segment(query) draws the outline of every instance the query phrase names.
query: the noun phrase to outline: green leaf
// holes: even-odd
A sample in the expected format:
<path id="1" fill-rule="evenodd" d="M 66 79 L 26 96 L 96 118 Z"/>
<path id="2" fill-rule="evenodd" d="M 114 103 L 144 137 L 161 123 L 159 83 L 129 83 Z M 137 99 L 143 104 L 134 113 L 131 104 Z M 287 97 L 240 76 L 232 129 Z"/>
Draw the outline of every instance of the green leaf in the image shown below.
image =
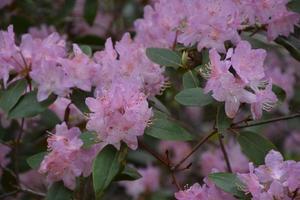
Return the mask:
<path id="1" fill-rule="evenodd" d="M 183 90 L 175 96 L 175 100 L 179 103 L 186 106 L 205 106 L 213 102 L 213 98 L 208 94 L 204 94 L 204 92 L 202 88 L 188 88 L 190 89 L 185 89 Z"/>
<path id="2" fill-rule="evenodd" d="M 84 11 L 84 18 L 88 24 L 92 26 L 97 15 L 98 9 L 98 0 L 85 0 Z"/>
<path id="3" fill-rule="evenodd" d="M 200 83 L 198 79 L 197 75 L 195 71 L 190 70 L 186 72 L 183 76 L 183 85 L 184 89 L 192 88 L 196 88 L 200 86 Z"/>
<path id="4" fill-rule="evenodd" d="M 275 39 L 275 42 L 281 45 L 287 49 L 291 55 L 292 56 L 297 60 L 300 61 L 300 50 L 290 42 L 287 38 L 280 36 Z"/>
<path id="5" fill-rule="evenodd" d="M 169 115 L 170 115 L 170 112 L 166 107 L 160 100 L 155 97 L 149 97 L 148 99 L 151 106 L 152 107 L 160 111 Z"/>
<path id="6" fill-rule="evenodd" d="M 51 21 L 52 23 L 57 24 L 58 24 L 63 21 L 63 19 L 69 15 L 70 15 L 70 14 L 74 8 L 76 1 L 77 0 L 65 0 L 65 1 L 61 8 L 57 13 L 58 13 Z"/>
<path id="7" fill-rule="evenodd" d="M 90 46 L 86 45 L 80 45 L 80 48 L 83 52 L 84 53 L 88 56 L 91 57 L 92 55 L 92 50 Z"/>
<path id="8" fill-rule="evenodd" d="M 286 98 L 286 94 L 285 90 L 284 90 L 280 87 L 276 85 L 275 86 L 273 83 L 272 90 L 276 95 L 278 99 L 280 102 L 284 102 Z"/>
<path id="9" fill-rule="evenodd" d="M 47 193 L 46 200 L 71 200 L 72 198 L 72 192 L 68 189 L 66 188 L 62 182 L 55 182 L 50 188 Z"/>
<path id="10" fill-rule="evenodd" d="M 300 13 L 300 1 L 298 0 L 292 0 L 287 4 L 289 5 L 287 5 L 289 9 L 295 12 L 296 12 Z"/>
<path id="11" fill-rule="evenodd" d="M 104 148 L 98 155 L 94 161 L 93 166 L 93 183 L 96 199 L 96 200 L 100 200 L 104 192 L 104 191 L 110 184 L 111 183 L 122 168 L 124 164 L 124 160 L 127 152 L 127 149 L 125 149 L 118 151 L 113 146 L 109 145 Z"/>
<path id="12" fill-rule="evenodd" d="M 190 133 L 175 121 L 171 119 L 166 115 L 165 114 L 158 111 L 156 111 L 154 116 L 153 123 L 150 127 L 146 129 L 145 134 L 146 134 L 155 138 L 165 140 L 186 141 L 193 140 L 194 138 Z"/>
<path id="13" fill-rule="evenodd" d="M 95 35 L 85 35 L 83 36 L 82 36 L 74 38 L 74 42 L 78 44 L 91 45 L 89 46 L 93 45 L 97 45 L 102 46 L 105 44 L 105 40 Z"/>
<path id="14" fill-rule="evenodd" d="M 21 97 L 21 98 L 16 106 L 9 111 L 8 117 L 12 119 L 17 118 L 29 117 L 33 117 L 43 112 L 48 109 L 48 105 L 49 106 L 56 100 L 56 96 L 55 95 L 51 95 L 49 98 L 44 101 L 40 102 L 37 101 L 37 91 L 34 91 L 27 93 Z"/>
<path id="15" fill-rule="evenodd" d="M 81 141 L 82 140 L 84 144 L 83 143 L 83 148 L 87 149 L 91 147 L 93 145 L 97 143 L 99 143 L 99 141 L 95 132 L 87 131 L 83 132 L 80 136 Z"/>
<path id="16" fill-rule="evenodd" d="M 235 174 L 227 173 L 214 173 L 208 175 L 209 179 L 216 184 L 216 186 L 226 192 L 234 195 L 234 196 L 242 198 L 246 196 L 245 195 L 242 191 L 242 188 L 246 187 L 244 185 Z"/>
<path id="17" fill-rule="evenodd" d="M 152 61 L 162 66 L 170 67 L 174 67 L 176 69 L 180 67 L 181 67 L 181 59 L 180 55 L 176 52 L 168 49 L 158 48 L 147 48 L 146 53 L 147 57 Z"/>
<path id="18" fill-rule="evenodd" d="M 10 85 L 6 90 L 2 92 L 0 99 L 0 106 L 6 113 L 17 104 L 18 100 L 20 99 L 24 92 L 27 86 L 27 81 L 24 79 L 20 79 L 22 80 L 19 80 Z"/>
<path id="19" fill-rule="evenodd" d="M 85 113 L 89 113 L 90 111 L 88 107 L 85 103 L 86 98 L 88 97 L 92 97 L 93 95 L 93 93 L 91 92 L 86 92 L 78 89 L 74 89 L 71 95 L 71 100 L 74 105 L 82 112 Z"/>
<path id="20" fill-rule="evenodd" d="M 228 118 L 225 112 L 225 110 L 224 105 L 220 106 L 218 108 L 216 119 L 216 126 L 218 130 L 218 132 L 222 134 L 227 131 L 227 130 L 230 126 L 232 121 L 230 118 Z"/>
<path id="21" fill-rule="evenodd" d="M 33 169 L 38 169 L 40 165 L 40 164 L 43 160 L 45 156 L 48 153 L 46 152 L 41 152 L 39 153 L 34 155 L 29 157 L 30 158 L 26 158 L 28 159 L 26 160 L 29 166 Z"/>
<path id="22" fill-rule="evenodd" d="M 126 180 L 127 180 L 131 181 L 136 180 L 142 177 L 138 171 L 134 168 L 132 167 L 126 166 L 122 172 L 116 176 L 115 181 Z"/>
<path id="23" fill-rule="evenodd" d="M 251 161 L 257 165 L 261 165 L 265 163 L 264 162 L 265 157 L 269 151 L 276 148 L 269 140 L 262 136 L 256 133 L 250 132 L 248 132 L 244 131 L 246 132 L 241 132 L 239 136 L 238 137 L 238 141 L 241 147 L 243 152 Z"/>

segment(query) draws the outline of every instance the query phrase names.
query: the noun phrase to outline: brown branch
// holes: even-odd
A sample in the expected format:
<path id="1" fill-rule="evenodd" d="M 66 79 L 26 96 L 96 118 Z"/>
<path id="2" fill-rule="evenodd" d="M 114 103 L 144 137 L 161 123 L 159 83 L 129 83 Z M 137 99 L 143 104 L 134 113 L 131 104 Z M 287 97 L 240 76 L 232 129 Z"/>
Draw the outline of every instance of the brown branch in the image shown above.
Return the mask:
<path id="1" fill-rule="evenodd" d="M 221 148 L 226 164 L 228 171 L 228 172 L 232 173 L 232 170 L 228 155 L 225 148 L 223 141 L 223 136 L 220 134 L 218 134 L 218 137 Z"/>
<path id="2" fill-rule="evenodd" d="M 150 148 L 144 143 L 140 140 L 138 142 L 140 147 L 149 153 L 164 165 L 168 167 L 170 166 L 167 160 L 165 160 L 165 158 Z"/>
<path id="3" fill-rule="evenodd" d="M 300 113 L 295 113 L 297 114 L 294 114 L 286 116 L 279 117 L 266 120 L 255 122 L 249 123 L 245 125 L 232 124 L 231 129 L 240 129 L 250 127 L 262 125 L 275 122 L 280 121 L 282 121 L 291 119 L 298 118 L 300 117 Z"/>
<path id="4" fill-rule="evenodd" d="M 192 155 L 207 141 L 218 132 L 215 130 L 214 130 L 211 132 L 199 141 L 191 151 L 192 152 L 190 152 L 180 161 L 173 167 L 172 166 L 172 170 L 176 171 L 188 158 Z"/>

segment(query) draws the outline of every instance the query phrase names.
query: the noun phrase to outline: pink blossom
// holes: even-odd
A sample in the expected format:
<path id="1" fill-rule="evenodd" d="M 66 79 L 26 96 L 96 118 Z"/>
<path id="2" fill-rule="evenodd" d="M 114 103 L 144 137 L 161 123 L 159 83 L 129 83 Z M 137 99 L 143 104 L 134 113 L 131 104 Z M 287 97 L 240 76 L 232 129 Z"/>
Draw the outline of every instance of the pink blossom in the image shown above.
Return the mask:
<path id="1" fill-rule="evenodd" d="M 234 52 L 231 58 L 232 65 L 236 72 L 245 83 L 248 83 L 254 80 L 259 80 L 265 77 L 264 69 L 263 67 L 266 56 L 266 51 L 262 49 L 255 49 L 257 50 L 251 49 L 251 44 L 245 41 L 242 41 L 238 43 L 238 44 L 234 51 Z"/>
<path id="2" fill-rule="evenodd" d="M 284 161 L 282 155 L 276 151 L 272 150 L 265 156 L 265 165 L 257 166 L 259 167 L 255 168 L 250 164 L 250 174 L 239 174 L 239 178 L 244 182 L 246 187 L 244 191 L 251 193 L 253 200 L 259 200 L 264 199 L 268 200 L 277 199 L 292 199 L 294 193 L 300 185 L 300 178 L 299 174 L 300 170 L 300 163 L 293 161 Z"/>
<path id="3" fill-rule="evenodd" d="M 83 53 L 79 46 L 75 44 L 73 44 L 73 48 L 74 56 L 73 58 L 64 58 L 59 60 L 60 64 L 61 64 L 64 71 L 65 72 L 72 83 L 74 87 L 87 91 L 91 91 L 92 83 L 92 78 L 95 74 L 96 70 L 96 65 L 87 55 Z"/>
<path id="4" fill-rule="evenodd" d="M 221 61 L 219 55 L 216 50 L 210 50 L 211 70 L 211 74 L 207 82 L 205 89 L 204 89 L 206 93 L 212 91 L 212 95 L 216 100 L 221 102 L 225 101 L 225 110 L 228 117 L 233 118 L 236 114 L 238 110 L 241 103 L 254 103 L 256 98 L 254 94 L 246 90 L 245 89 L 245 83 L 238 79 L 234 77 L 234 75 L 230 73 L 228 69 L 229 69 L 230 63 L 226 61 Z"/>
<path id="5" fill-rule="evenodd" d="M 146 167 L 148 168 L 142 168 L 138 169 L 138 171 L 142 177 L 140 179 L 133 181 L 122 181 L 120 184 L 125 187 L 127 193 L 133 197 L 134 199 L 138 199 L 138 198 L 141 194 L 150 192 L 154 192 L 158 190 L 160 185 L 160 172 L 159 168 L 151 166 Z"/>
<path id="6" fill-rule="evenodd" d="M 251 104 L 251 110 L 253 118 L 254 119 L 260 119 L 262 116 L 262 110 L 269 111 L 271 111 L 274 106 L 275 106 L 277 101 L 278 101 L 277 97 L 272 90 L 272 82 L 269 82 L 265 89 L 255 89 L 256 98 L 256 102 Z"/>
<path id="7" fill-rule="evenodd" d="M 31 78 L 38 84 L 38 92 L 37 97 L 38 101 L 42 101 L 46 99 L 52 92 L 62 97 L 66 96 L 70 91 L 72 84 L 68 77 L 65 73 L 62 67 L 57 64 L 56 62 L 52 61 L 50 61 L 42 60 L 40 64 L 41 64 L 38 68 L 34 68 L 30 73 Z"/>
<path id="8" fill-rule="evenodd" d="M 87 149 L 81 149 L 83 143 L 79 136 L 81 133 L 79 128 L 75 128 L 68 129 L 65 123 L 56 126 L 56 134 L 51 135 L 48 139 L 48 146 L 50 153 L 45 156 L 41 164 L 39 171 L 41 173 L 46 174 L 48 182 L 54 182 L 62 180 L 67 188 L 74 190 L 76 186 L 75 178 L 81 175 L 87 176 L 91 173 L 91 169 L 92 161 L 95 156 L 97 151 L 95 148 Z"/>
<path id="9" fill-rule="evenodd" d="M 286 138 L 284 142 L 284 148 L 286 152 L 291 153 L 297 153 L 297 155 L 300 151 L 300 132 L 298 131 L 292 131 Z"/>
<path id="10" fill-rule="evenodd" d="M 101 95 L 95 98 L 87 98 L 86 103 L 92 113 L 89 116 L 89 120 L 87 124 L 87 130 L 96 131 L 100 140 L 105 144 L 111 144 L 119 149 L 122 140 L 124 142 L 132 149 L 137 149 L 137 137 L 143 135 L 148 122 L 152 114 L 151 110 L 148 106 L 147 97 L 143 93 L 139 91 L 138 86 L 131 84 L 128 82 L 119 82 L 115 81 L 109 89 L 104 89 L 101 91 Z"/>
<path id="11" fill-rule="evenodd" d="M 51 34 L 55 32 L 57 32 L 54 26 L 48 26 L 45 24 L 43 24 L 39 27 L 30 27 L 28 31 L 28 32 L 33 38 L 37 38 L 44 39 L 46 38 Z"/>
<path id="12" fill-rule="evenodd" d="M 9 164 L 10 160 L 8 157 L 7 157 L 11 150 L 11 148 L 6 145 L 0 143 L 0 176 L 1 178 L 3 171 L 2 173 L 2 168 L 4 168 Z"/>
<path id="13" fill-rule="evenodd" d="M 218 188 L 211 182 L 206 178 L 204 180 L 204 184 L 201 186 L 200 184 L 196 183 L 189 188 L 185 190 L 181 191 L 175 193 L 175 198 L 178 200 L 232 200 L 236 199 L 234 198 L 229 194 L 226 193 L 222 191 Z"/>

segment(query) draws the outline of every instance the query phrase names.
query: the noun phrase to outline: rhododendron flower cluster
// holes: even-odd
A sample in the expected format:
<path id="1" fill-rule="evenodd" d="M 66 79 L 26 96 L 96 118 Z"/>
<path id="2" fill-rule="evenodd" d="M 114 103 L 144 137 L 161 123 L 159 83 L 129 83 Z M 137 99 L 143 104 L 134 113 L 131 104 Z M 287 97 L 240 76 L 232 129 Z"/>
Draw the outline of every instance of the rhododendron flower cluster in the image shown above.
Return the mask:
<path id="1" fill-rule="evenodd" d="M 210 67 L 211 72 L 205 88 L 205 93 L 212 92 L 213 97 L 218 101 L 225 102 L 225 110 L 228 117 L 234 118 L 239 108 L 241 103 L 247 103 L 251 105 L 251 111 L 254 119 L 259 119 L 262 115 L 262 110 L 270 111 L 277 101 L 277 97 L 272 90 L 272 81 L 265 74 L 263 65 L 267 53 L 261 49 L 252 50 L 249 43 L 245 41 L 241 41 L 234 50 L 229 49 L 225 60 L 221 60 L 221 57 L 214 48 L 210 52 L 210 58 L 211 62 Z"/>
<path id="2" fill-rule="evenodd" d="M 196 183 L 187 189 L 183 191 L 180 191 L 174 194 L 177 200 L 200 200 L 204 199 L 211 200 L 231 200 L 235 199 L 234 197 L 229 194 L 226 193 L 217 188 L 214 184 L 207 179 L 204 179 L 204 183 L 205 182 L 202 186 L 198 183 Z"/>
<path id="3" fill-rule="evenodd" d="M 46 174 L 48 182 L 55 182 L 61 180 L 64 182 L 65 186 L 71 189 L 75 189 L 76 185 L 76 177 L 81 176 L 79 175 L 88 176 L 91 172 L 91 167 L 92 161 L 96 154 L 96 149 L 82 149 L 83 143 L 79 137 L 81 133 L 80 129 L 74 128 L 68 129 L 65 123 L 56 126 L 55 133 L 48 138 L 48 147 L 50 151 L 45 157 L 40 166 L 39 172 Z"/>
<path id="4" fill-rule="evenodd" d="M 262 165 L 255 168 L 252 163 L 250 166 L 250 173 L 246 174 L 239 174 L 239 177 L 245 185 L 244 190 L 252 195 L 252 200 L 259 200 L 264 199 L 268 200 L 277 199 L 292 199 L 297 196 L 296 194 L 300 184 L 300 178 L 299 173 L 300 167 L 300 163 L 292 160 L 284 161 L 282 156 L 279 152 L 272 150 L 267 155 L 265 158 L 265 165 Z"/>
<path id="5" fill-rule="evenodd" d="M 149 46 L 170 47 L 177 41 L 186 45 L 197 45 L 199 51 L 203 48 L 214 48 L 221 52 L 225 52 L 224 41 L 230 41 L 235 44 L 240 40 L 239 31 L 248 26 L 252 26 L 258 24 L 262 26 L 265 25 L 267 29 L 268 39 L 273 40 L 280 35 L 288 36 L 294 29 L 294 25 L 298 23 L 300 18 L 299 14 L 289 11 L 286 7 L 288 0 L 279 1 L 251 0 L 240 1 L 230 0 L 211 0 L 203 2 L 196 0 L 176 0 L 171 4 L 166 0 L 162 0 L 155 3 L 153 7 L 149 6 L 145 7 L 144 19 L 137 20 L 135 24 L 138 40 L 143 41 Z"/>

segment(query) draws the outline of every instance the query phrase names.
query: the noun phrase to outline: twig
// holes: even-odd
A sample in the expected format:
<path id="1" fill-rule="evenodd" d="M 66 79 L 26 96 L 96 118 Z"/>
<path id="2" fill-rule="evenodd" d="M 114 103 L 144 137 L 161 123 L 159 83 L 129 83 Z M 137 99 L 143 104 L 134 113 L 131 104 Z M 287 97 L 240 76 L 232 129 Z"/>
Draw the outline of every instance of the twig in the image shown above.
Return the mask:
<path id="1" fill-rule="evenodd" d="M 300 113 L 295 113 L 297 114 L 294 114 L 286 116 L 274 118 L 266 120 L 250 123 L 246 125 L 243 125 L 237 126 L 237 124 L 233 124 L 231 127 L 231 129 L 240 129 L 250 127 L 262 125 L 275 122 L 280 121 L 292 119 L 300 117 Z"/>
<path id="2" fill-rule="evenodd" d="M 1 196 L 0 194 L 0 200 L 2 199 L 6 199 L 5 198 L 16 194 L 20 191 L 16 190 L 11 192 L 10 192 L 2 194 Z"/>
<path id="3" fill-rule="evenodd" d="M 180 161 L 171 169 L 173 170 L 177 170 L 190 156 L 194 153 L 207 141 L 214 135 L 218 132 L 215 130 L 214 130 L 211 132 L 199 141 L 191 151 L 192 152 L 190 152 Z"/>
<path id="4" fill-rule="evenodd" d="M 164 159 L 166 158 L 164 158 L 156 152 L 150 148 L 144 143 L 140 140 L 139 141 L 139 145 L 140 147 L 148 152 L 158 160 L 164 165 L 168 167 L 170 166 L 167 160 Z"/>
<path id="5" fill-rule="evenodd" d="M 220 134 L 218 134 L 218 137 L 221 148 L 226 164 L 228 171 L 228 172 L 232 173 L 232 170 L 228 155 L 225 148 L 223 141 L 222 135 Z"/>

